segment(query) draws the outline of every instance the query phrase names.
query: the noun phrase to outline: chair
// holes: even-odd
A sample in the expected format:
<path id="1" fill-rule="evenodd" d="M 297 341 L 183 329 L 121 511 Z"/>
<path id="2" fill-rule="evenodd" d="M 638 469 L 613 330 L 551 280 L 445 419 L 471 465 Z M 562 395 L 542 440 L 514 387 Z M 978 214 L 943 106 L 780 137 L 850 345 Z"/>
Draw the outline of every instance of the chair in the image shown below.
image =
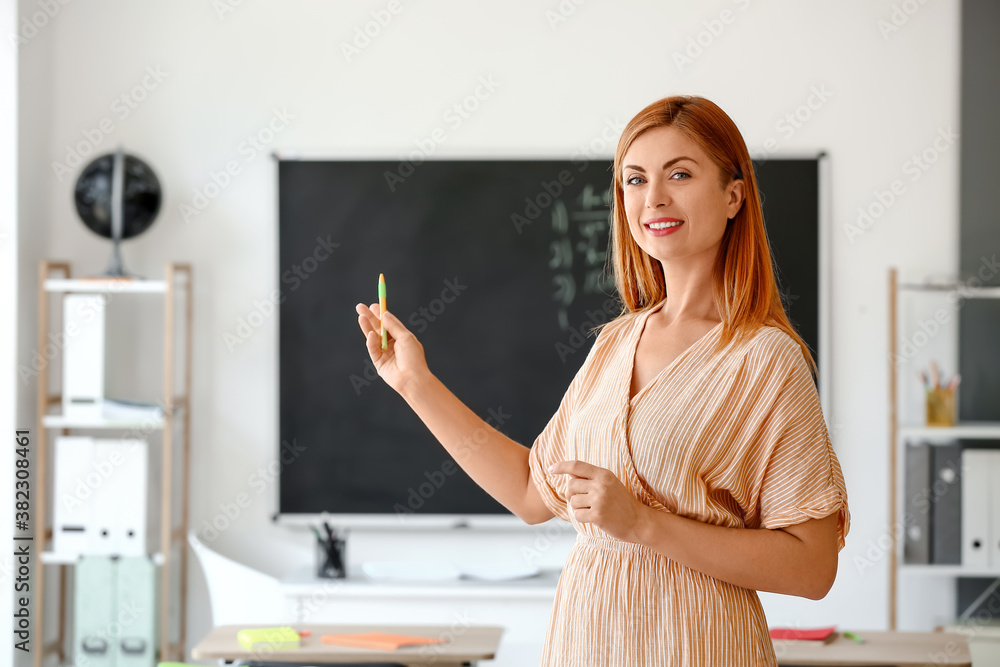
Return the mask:
<path id="1" fill-rule="evenodd" d="M 293 620 L 286 612 L 285 602 L 279 581 L 273 577 L 230 559 L 209 548 L 192 531 L 188 533 L 188 541 L 202 568 L 209 594 L 213 626 L 227 625 L 288 624 Z"/>
<path id="2" fill-rule="evenodd" d="M 230 625 L 294 625 L 285 610 L 285 600 L 277 579 L 226 557 L 211 549 L 199 540 L 191 530 L 188 534 L 188 541 L 202 568 L 209 594 L 213 626 Z M 312 665 L 316 663 L 299 663 L 259 661 L 242 661 L 235 663 L 254 667 L 291 667 Z M 396 663 L 339 663 L 338 667 L 404 667 Z"/>

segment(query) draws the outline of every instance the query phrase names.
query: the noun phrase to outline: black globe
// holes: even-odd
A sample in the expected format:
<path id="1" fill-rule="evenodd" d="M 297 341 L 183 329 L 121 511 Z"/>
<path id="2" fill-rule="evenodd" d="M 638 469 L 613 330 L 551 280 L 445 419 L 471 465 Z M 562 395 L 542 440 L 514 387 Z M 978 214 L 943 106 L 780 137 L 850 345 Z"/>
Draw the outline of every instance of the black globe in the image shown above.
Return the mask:
<path id="1" fill-rule="evenodd" d="M 124 155 L 124 170 L 122 239 L 134 237 L 146 231 L 153 223 L 160 208 L 162 195 L 159 181 L 150 167 L 140 159 L 131 155 Z M 97 158 L 87 165 L 76 182 L 74 197 L 77 212 L 88 228 L 102 236 L 112 239 L 112 180 L 114 160 L 114 152 Z"/>

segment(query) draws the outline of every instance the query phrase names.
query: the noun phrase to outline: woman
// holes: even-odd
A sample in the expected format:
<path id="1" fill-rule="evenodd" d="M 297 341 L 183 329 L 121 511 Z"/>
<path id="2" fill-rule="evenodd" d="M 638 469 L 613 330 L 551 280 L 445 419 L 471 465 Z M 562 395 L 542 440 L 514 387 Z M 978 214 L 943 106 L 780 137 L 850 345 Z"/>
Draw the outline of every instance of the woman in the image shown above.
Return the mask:
<path id="1" fill-rule="evenodd" d="M 785 316 L 774 277 L 752 163 L 738 128 L 719 107 L 702 97 L 678 96 L 657 101 L 641 111 L 623 130 L 614 159 L 611 253 L 617 289 L 626 306 L 621 315 L 603 326 L 556 412 L 530 450 L 486 425 L 428 371 L 420 342 L 388 311 L 382 319 L 393 343 L 381 351 L 378 306 L 358 304 L 359 322 L 378 374 L 401 395 L 472 478 L 513 513 L 532 525 L 556 516 L 572 523 L 579 534 L 561 575 L 548 627 L 542 665 L 777 665 L 757 590 L 821 599 L 831 588 L 850 522 L 844 479 L 829 439 L 812 374 L 816 362 Z M 464 444 L 478 428 L 490 435 L 472 450 Z"/>

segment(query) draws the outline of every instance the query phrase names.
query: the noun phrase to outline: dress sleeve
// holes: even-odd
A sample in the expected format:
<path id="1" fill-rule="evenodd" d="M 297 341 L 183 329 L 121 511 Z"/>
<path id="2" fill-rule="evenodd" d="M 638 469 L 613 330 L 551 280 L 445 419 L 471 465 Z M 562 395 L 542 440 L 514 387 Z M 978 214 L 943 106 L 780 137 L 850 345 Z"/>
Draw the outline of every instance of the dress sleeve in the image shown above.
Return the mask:
<path id="1" fill-rule="evenodd" d="M 606 341 L 605 336 L 606 327 L 600 333 L 591 348 L 585 360 L 571 382 L 556 411 L 530 449 L 528 459 L 530 476 L 546 506 L 558 517 L 570 523 L 571 519 L 566 501 L 565 486 L 568 482 L 566 475 L 553 476 L 547 470 L 550 465 L 566 459 L 566 444 L 572 417 L 576 409 L 578 396 L 596 358 L 598 348 Z"/>
<path id="2" fill-rule="evenodd" d="M 808 366 L 799 348 L 795 346 L 784 346 L 776 369 L 784 367 L 787 371 L 777 386 L 776 398 L 762 426 L 757 473 L 760 482 L 757 497 L 757 510 L 760 527 L 774 530 L 838 512 L 838 551 L 843 549 L 850 524 L 846 487 L 840 464 L 834 452 L 826 426 L 817 390 Z"/>

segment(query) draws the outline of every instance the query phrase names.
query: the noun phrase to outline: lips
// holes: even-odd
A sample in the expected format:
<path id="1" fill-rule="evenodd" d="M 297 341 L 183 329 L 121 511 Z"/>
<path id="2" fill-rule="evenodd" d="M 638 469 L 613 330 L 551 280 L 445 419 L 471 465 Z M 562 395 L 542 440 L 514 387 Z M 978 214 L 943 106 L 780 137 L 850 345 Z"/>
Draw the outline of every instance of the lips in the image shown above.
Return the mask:
<path id="1" fill-rule="evenodd" d="M 644 222 L 643 224 L 649 234 L 656 237 L 665 236 L 676 232 L 683 227 L 684 221 L 673 218 L 661 217 Z M 663 228 L 657 229 L 650 226 L 650 225 L 659 223 L 677 223 Z"/>

